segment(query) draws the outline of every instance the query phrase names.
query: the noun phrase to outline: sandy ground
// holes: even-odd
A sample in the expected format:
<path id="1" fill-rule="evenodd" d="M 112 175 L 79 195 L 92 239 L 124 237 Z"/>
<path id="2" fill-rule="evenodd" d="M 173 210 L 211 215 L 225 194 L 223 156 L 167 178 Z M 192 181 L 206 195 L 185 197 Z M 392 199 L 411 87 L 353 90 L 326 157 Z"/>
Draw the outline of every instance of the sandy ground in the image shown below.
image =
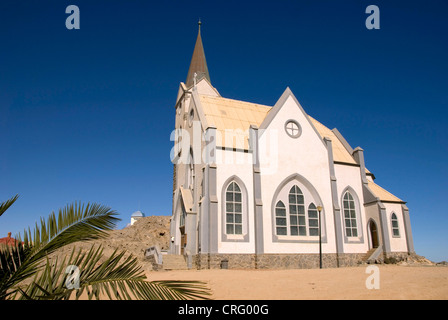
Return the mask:
<path id="1" fill-rule="evenodd" d="M 416 266 L 378 265 L 378 273 L 366 272 L 367 264 L 359 267 L 326 269 L 274 270 L 200 270 L 147 272 L 148 280 L 197 280 L 207 282 L 212 291 L 212 299 L 221 300 L 310 300 L 326 299 L 399 300 L 408 300 L 417 299 L 421 300 L 448 299 L 448 267 L 432 266 Z M 367 289 L 366 283 L 373 284 L 373 278 L 379 274 L 379 289 Z"/>

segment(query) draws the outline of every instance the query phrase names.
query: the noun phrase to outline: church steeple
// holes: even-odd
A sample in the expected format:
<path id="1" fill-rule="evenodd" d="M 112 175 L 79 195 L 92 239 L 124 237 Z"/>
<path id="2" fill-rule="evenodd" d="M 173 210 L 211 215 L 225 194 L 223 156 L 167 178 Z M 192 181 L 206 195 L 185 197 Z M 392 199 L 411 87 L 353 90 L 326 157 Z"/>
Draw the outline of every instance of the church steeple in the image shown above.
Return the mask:
<path id="1" fill-rule="evenodd" d="M 205 56 L 204 50 L 201 37 L 201 22 L 199 19 L 198 25 L 199 27 L 198 34 L 194 50 L 189 69 L 186 81 L 186 86 L 191 87 L 194 83 L 194 76 L 195 72 L 198 80 L 204 77 L 210 82 L 210 78 L 206 61 Z"/>

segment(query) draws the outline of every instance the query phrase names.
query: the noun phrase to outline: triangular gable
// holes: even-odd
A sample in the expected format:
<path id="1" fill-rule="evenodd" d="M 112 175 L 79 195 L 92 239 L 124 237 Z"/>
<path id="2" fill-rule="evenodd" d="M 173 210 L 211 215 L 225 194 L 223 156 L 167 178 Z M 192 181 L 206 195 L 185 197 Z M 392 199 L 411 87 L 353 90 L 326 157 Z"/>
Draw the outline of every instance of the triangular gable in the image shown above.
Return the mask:
<path id="1" fill-rule="evenodd" d="M 276 116 L 283 106 L 289 97 L 291 97 L 299 109 L 305 116 L 308 122 L 315 132 L 322 144 L 326 147 L 326 145 L 323 140 L 323 139 L 305 111 L 297 99 L 292 92 L 288 86 L 276 103 L 269 112 L 259 127 L 260 131 L 260 137 L 263 133 L 263 129 L 267 129 L 267 128 Z"/>
<path id="2" fill-rule="evenodd" d="M 219 97 L 221 96 L 216 88 L 212 86 L 211 82 L 205 77 L 200 77 L 202 78 L 199 78 L 196 84 L 196 89 L 199 94 L 215 96 Z"/>

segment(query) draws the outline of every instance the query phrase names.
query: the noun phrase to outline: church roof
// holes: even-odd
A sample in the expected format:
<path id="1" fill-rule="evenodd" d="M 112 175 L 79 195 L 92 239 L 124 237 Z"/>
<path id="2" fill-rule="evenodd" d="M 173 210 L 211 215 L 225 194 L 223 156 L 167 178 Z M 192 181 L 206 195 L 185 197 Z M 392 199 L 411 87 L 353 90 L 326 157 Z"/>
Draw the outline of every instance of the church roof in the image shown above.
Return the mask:
<path id="1" fill-rule="evenodd" d="M 325 126 L 315 119 L 309 116 L 309 117 L 316 129 L 318 131 L 322 138 L 327 137 L 332 141 L 333 157 L 333 161 L 340 162 L 352 164 L 357 164 L 352 156 L 342 142 L 336 135 L 334 131 Z"/>
<path id="2" fill-rule="evenodd" d="M 201 105 L 202 105 L 208 124 L 216 127 L 221 135 L 216 143 L 217 146 L 229 148 L 248 149 L 248 130 L 251 125 L 259 126 L 265 118 L 271 107 L 263 105 L 236 100 L 220 97 L 205 95 L 199 95 Z M 226 139 L 226 131 L 234 137 L 233 139 Z"/>
<path id="3" fill-rule="evenodd" d="M 251 124 L 259 127 L 270 111 L 272 107 L 264 105 L 219 97 L 204 95 L 199 95 L 200 101 L 202 106 L 208 123 L 216 128 L 220 132 L 221 136 L 217 142 L 217 146 L 228 148 L 248 149 L 248 130 Z M 313 118 L 308 116 L 322 138 L 327 137 L 332 140 L 333 152 L 334 161 L 352 164 L 357 164 L 352 156 L 344 146 L 334 132 Z M 226 129 L 234 135 L 235 139 L 225 139 Z"/>
<path id="4" fill-rule="evenodd" d="M 144 217 L 144 215 L 141 211 L 137 211 L 135 212 L 130 216 L 133 217 Z"/>
<path id="5" fill-rule="evenodd" d="M 205 56 L 204 50 L 201 37 L 201 29 L 200 31 L 201 21 L 198 22 L 199 27 L 198 34 L 189 69 L 186 81 L 186 86 L 189 87 L 193 86 L 194 82 L 194 74 L 196 73 L 198 80 L 204 77 L 210 82 L 210 78 Z"/>
<path id="6" fill-rule="evenodd" d="M 374 194 L 377 197 L 382 201 L 391 202 L 399 202 L 404 203 L 404 201 L 394 195 L 378 185 L 372 181 L 368 180 L 368 186 L 369 188 Z"/>

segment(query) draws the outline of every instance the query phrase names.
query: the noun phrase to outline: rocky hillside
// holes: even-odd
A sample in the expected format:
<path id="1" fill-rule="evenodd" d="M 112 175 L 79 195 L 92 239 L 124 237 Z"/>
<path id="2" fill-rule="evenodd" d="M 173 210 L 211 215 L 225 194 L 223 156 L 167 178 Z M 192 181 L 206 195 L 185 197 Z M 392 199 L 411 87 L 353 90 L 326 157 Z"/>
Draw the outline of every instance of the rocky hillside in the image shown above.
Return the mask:
<path id="1" fill-rule="evenodd" d="M 144 259 L 144 251 L 151 246 L 158 245 L 161 250 L 166 250 L 169 248 L 170 234 L 170 216 L 148 216 L 140 219 L 131 226 L 118 230 L 109 231 L 109 237 L 91 242 L 79 242 L 62 249 L 55 254 L 60 259 L 69 256 L 73 247 L 89 250 L 92 244 L 101 245 L 104 249 L 104 256 L 109 257 L 116 249 L 120 251 L 125 250 L 140 260 L 141 264 L 145 270 L 149 267 Z"/>

